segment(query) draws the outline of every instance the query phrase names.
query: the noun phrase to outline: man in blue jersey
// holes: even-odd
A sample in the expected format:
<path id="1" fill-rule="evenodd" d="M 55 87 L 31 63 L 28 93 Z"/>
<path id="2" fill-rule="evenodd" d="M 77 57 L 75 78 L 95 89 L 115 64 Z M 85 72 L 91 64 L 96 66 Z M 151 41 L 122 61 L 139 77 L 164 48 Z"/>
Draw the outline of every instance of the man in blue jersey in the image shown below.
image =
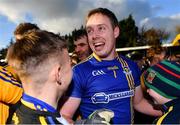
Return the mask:
<path id="1" fill-rule="evenodd" d="M 86 22 L 86 32 L 87 30 L 89 44 L 93 52 L 93 53 L 88 59 L 77 65 L 73 69 L 73 81 L 70 88 L 69 93 L 69 97 L 63 106 L 61 110 L 62 114 L 67 117 L 72 118 L 77 108 L 80 106 L 80 110 L 84 119 L 95 110 L 102 108 L 111 109 L 114 113 L 114 117 L 112 120 L 112 124 L 128 124 L 133 123 L 133 108 L 141 112 L 152 115 L 161 115 L 161 112 L 153 109 L 152 105 L 149 104 L 143 97 L 142 91 L 140 85 L 140 72 L 137 65 L 132 61 L 122 56 L 117 54 L 115 45 L 116 39 L 119 35 L 120 30 L 118 26 L 118 21 L 114 14 L 109 10 L 105 8 L 99 8 L 89 11 Z"/>

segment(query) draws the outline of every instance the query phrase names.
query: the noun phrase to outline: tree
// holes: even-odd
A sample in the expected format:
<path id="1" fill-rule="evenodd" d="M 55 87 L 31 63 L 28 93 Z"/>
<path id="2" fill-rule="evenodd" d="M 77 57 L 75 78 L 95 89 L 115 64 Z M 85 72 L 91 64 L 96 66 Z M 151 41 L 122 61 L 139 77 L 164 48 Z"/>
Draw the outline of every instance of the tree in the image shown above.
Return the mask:
<path id="1" fill-rule="evenodd" d="M 126 47 L 130 47 L 130 46 L 132 47 L 137 46 L 138 31 L 138 27 L 135 24 L 135 22 L 132 16 L 133 15 L 128 15 L 130 16 L 126 19 L 119 21 L 120 33 L 119 38 L 118 36 L 116 44 L 117 48 Z"/>
<path id="2" fill-rule="evenodd" d="M 145 35 L 145 34 L 147 30 L 145 26 L 142 26 L 140 29 L 139 33 L 138 34 L 137 44 L 138 46 L 142 46 L 147 45 L 147 41 Z"/>
<path id="3" fill-rule="evenodd" d="M 7 58 L 6 57 L 7 51 L 10 45 L 11 46 L 13 44 L 13 40 L 11 39 L 9 44 L 6 48 L 2 48 L 0 51 L 0 60 Z"/>
<path id="4" fill-rule="evenodd" d="M 170 34 L 164 30 L 162 29 L 158 29 L 152 28 L 144 32 L 144 35 L 141 35 L 146 38 L 142 38 L 146 40 L 146 45 L 156 46 L 157 44 L 157 46 L 161 45 L 163 40 L 167 40 Z"/>
<path id="5" fill-rule="evenodd" d="M 2 48 L 0 51 L 0 60 L 5 59 L 7 52 L 7 48 Z"/>

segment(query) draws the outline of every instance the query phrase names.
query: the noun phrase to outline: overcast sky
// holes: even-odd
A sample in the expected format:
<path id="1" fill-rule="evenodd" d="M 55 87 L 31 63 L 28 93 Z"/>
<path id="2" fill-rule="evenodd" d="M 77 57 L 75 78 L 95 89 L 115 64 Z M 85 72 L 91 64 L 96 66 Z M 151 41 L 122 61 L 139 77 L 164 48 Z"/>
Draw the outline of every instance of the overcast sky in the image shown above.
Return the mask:
<path id="1" fill-rule="evenodd" d="M 175 35 L 175 26 L 180 24 L 180 0 L 0 0 L 0 48 L 8 46 L 10 40 L 13 36 L 13 32 L 16 26 L 21 22 L 29 22 L 36 23 L 40 28 L 51 31 L 56 33 L 60 32 L 62 35 L 71 33 L 71 31 L 75 28 L 79 29 L 81 25 L 84 25 L 84 19 L 86 15 L 89 10 L 98 7 L 105 7 L 113 11 L 119 20 L 126 18 L 131 14 L 135 20 L 136 24 L 139 28 L 144 25 L 148 28 L 153 28 L 151 27 L 157 28 L 164 29 L 169 32 Z"/>

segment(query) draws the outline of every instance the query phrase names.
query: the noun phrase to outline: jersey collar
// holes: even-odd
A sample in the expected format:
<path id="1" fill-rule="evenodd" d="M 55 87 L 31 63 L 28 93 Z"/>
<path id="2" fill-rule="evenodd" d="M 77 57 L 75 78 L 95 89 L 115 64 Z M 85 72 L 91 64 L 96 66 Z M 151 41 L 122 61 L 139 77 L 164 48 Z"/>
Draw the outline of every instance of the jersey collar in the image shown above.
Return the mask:
<path id="1" fill-rule="evenodd" d="M 93 52 L 93 54 L 92 54 L 95 59 L 100 62 L 102 62 L 102 59 L 97 55 Z M 118 53 L 116 51 L 116 57 L 118 57 Z"/>

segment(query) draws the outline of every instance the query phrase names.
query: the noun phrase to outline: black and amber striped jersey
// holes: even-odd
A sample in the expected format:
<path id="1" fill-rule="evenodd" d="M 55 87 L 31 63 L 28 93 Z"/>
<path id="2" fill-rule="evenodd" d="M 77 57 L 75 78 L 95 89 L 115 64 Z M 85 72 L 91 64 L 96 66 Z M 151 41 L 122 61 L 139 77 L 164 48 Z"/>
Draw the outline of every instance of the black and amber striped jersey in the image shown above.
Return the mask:
<path id="1" fill-rule="evenodd" d="M 51 124 L 63 124 L 65 125 L 69 123 L 59 114 L 55 108 L 43 101 L 33 97 L 24 93 L 23 94 L 21 101 L 21 105 L 18 108 L 13 115 L 11 122 L 11 124 L 44 124 L 42 125 Z"/>
<path id="2" fill-rule="evenodd" d="M 46 111 L 34 110 L 28 107 L 23 104 L 21 104 L 21 106 L 17 109 L 12 118 L 11 124 L 39 124 L 47 125 L 48 124 L 64 124 L 62 123 L 61 123 L 63 119 L 58 112 L 54 112 L 54 113 Z"/>

